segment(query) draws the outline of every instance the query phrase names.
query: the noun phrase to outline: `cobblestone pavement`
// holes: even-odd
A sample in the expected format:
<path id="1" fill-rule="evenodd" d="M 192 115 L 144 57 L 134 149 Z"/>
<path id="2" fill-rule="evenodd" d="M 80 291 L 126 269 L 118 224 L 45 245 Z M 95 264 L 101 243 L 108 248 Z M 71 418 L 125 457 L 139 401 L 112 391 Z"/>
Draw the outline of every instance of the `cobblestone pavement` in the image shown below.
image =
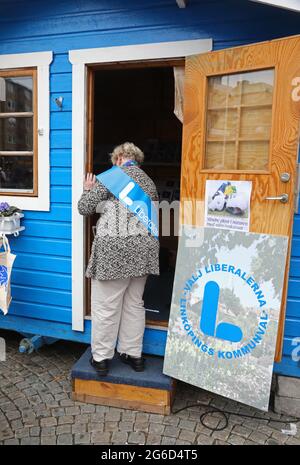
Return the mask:
<path id="1" fill-rule="evenodd" d="M 274 420 L 287 420 L 288 418 L 271 412 L 264 413 L 182 383 L 178 383 L 174 406 L 174 410 L 199 401 L 211 406 L 230 411 L 228 426 L 222 431 L 212 431 L 201 424 L 199 418 L 201 413 L 206 411 L 207 407 L 194 407 L 169 416 L 158 415 L 117 408 L 87 404 L 71 401 L 71 390 L 70 369 L 85 349 L 84 345 L 61 341 L 51 346 L 42 347 L 39 352 L 28 355 L 18 354 L 19 334 L 0 330 L 0 336 L 6 339 L 7 358 L 5 362 L 0 362 L 0 444 L 141 444 L 162 444 L 166 445 L 205 444 L 300 444 L 300 422 L 297 423 L 298 431 L 296 436 L 290 436 L 282 433 L 280 429 L 290 429 L 289 424 L 278 423 Z M 215 427 L 222 421 L 220 416 L 216 413 L 205 418 L 208 425 Z M 252 416 L 249 418 L 237 415 L 242 413 Z"/>

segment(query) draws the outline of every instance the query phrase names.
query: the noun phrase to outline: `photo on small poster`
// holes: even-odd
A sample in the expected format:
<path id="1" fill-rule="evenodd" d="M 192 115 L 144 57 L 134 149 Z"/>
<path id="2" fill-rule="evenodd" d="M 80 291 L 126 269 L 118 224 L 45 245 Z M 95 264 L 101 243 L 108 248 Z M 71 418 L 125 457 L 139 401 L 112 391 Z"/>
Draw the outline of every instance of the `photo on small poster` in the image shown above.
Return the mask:
<path id="1" fill-rule="evenodd" d="M 249 232 L 250 218 L 250 204 L 252 185 L 252 181 L 239 181 L 217 180 L 206 180 L 205 201 L 205 226 L 226 229 Z"/>

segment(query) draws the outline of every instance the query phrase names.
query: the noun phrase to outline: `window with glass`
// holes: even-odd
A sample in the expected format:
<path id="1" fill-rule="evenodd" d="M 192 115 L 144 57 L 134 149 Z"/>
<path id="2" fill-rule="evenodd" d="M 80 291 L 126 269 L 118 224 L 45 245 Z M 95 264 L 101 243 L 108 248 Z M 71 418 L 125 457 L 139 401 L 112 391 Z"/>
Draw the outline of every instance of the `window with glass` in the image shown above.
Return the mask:
<path id="1" fill-rule="evenodd" d="M 20 70 L 0 71 L 0 192 L 9 194 L 20 195 L 24 194 L 29 195 L 37 195 L 37 144 L 35 139 L 36 129 L 36 69 L 18 69 Z"/>
<path id="2" fill-rule="evenodd" d="M 208 77 L 208 83 L 206 121 L 206 129 L 204 169 L 218 170 L 261 171 L 268 171 L 271 130 L 273 93 L 274 87 L 274 69 L 263 70 Z"/>

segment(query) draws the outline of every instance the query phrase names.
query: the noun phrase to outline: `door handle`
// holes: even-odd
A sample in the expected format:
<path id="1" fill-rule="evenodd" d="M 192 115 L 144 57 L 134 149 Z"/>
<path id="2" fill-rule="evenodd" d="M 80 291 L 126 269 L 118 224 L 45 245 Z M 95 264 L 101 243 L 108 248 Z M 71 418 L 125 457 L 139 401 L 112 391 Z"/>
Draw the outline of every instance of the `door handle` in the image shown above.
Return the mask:
<path id="1" fill-rule="evenodd" d="M 289 199 L 289 195 L 284 193 L 285 194 L 283 194 L 279 196 L 269 197 L 267 197 L 263 200 L 278 200 L 282 203 L 287 203 Z"/>

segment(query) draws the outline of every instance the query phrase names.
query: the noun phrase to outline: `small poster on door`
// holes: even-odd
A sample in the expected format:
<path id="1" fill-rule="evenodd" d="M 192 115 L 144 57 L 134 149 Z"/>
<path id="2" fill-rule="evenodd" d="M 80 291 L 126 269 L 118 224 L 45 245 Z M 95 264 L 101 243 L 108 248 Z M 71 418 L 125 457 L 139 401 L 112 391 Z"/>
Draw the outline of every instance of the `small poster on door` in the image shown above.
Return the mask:
<path id="1" fill-rule="evenodd" d="M 205 203 L 205 226 L 247 232 L 249 232 L 250 218 L 250 204 L 252 185 L 252 181 L 238 181 L 216 180 L 206 180 Z"/>

